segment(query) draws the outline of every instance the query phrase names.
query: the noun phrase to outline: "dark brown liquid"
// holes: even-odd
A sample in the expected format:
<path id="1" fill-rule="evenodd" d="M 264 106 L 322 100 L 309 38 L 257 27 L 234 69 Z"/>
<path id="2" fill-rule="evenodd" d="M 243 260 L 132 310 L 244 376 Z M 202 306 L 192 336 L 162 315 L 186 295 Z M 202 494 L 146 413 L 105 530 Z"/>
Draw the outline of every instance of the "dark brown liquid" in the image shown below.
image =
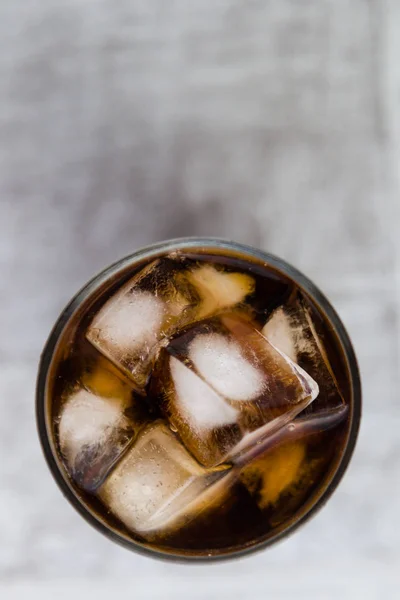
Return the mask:
<path id="1" fill-rule="evenodd" d="M 168 423 L 179 443 L 186 444 L 185 432 L 171 415 L 166 404 L 164 384 L 160 386 L 168 350 L 163 348 L 152 366 L 151 375 L 143 389 L 135 389 L 129 374 L 100 353 L 86 338 L 88 327 L 99 310 L 138 269 L 128 269 L 107 282 L 83 303 L 65 330 L 52 364 L 48 401 L 48 421 L 52 429 L 54 450 L 64 473 L 75 493 L 88 510 L 111 529 L 128 539 L 167 553 L 200 555 L 223 554 L 260 543 L 291 526 L 310 510 L 327 488 L 339 464 L 346 445 L 350 413 L 350 387 L 348 373 L 340 344 L 324 313 L 288 278 L 267 265 L 249 262 L 236 255 L 185 254 L 175 257 L 175 270 L 183 272 L 206 265 L 213 265 L 218 272 L 251 275 L 255 284 L 240 306 L 229 307 L 230 312 L 242 314 L 259 331 L 279 307 L 284 306 L 291 316 L 293 326 L 302 327 L 297 312 L 309 315 L 312 322 L 312 330 L 323 347 L 323 363 L 329 367 L 319 368 L 321 358 L 308 350 L 306 335 L 297 334 L 296 362 L 321 385 L 319 396 L 280 430 L 263 439 L 260 451 L 249 446 L 233 467 L 229 458 L 213 468 L 236 472 L 227 482 L 228 490 L 217 502 L 186 518 L 182 524 L 147 534 L 129 527 L 105 506 L 99 491 L 149 423 L 162 421 Z M 78 387 L 106 397 L 124 396 L 123 420 L 117 437 L 105 449 L 96 445 L 73 459 L 73 468 L 65 451 L 60 447 L 59 426 L 65 403 Z M 200 324 L 186 323 L 171 335 L 172 345 L 179 346 L 182 334 L 193 336 L 193 328 L 205 326 L 208 316 Z M 233 425 L 227 433 L 234 435 L 240 436 Z M 225 432 L 215 434 L 216 443 Z M 189 446 L 189 451 L 197 462 L 197 457 Z"/>

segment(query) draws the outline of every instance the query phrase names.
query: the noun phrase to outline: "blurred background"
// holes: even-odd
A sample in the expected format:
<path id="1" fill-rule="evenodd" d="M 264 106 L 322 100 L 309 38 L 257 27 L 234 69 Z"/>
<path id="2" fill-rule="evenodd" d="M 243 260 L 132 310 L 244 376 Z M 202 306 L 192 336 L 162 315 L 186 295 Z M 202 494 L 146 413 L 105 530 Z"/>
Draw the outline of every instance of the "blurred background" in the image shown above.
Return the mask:
<path id="1" fill-rule="evenodd" d="M 2 0 L 0 7 L 0 449 L 0 594 L 1 598 L 94 597 L 100 600 L 119 593 L 142 598 L 365 598 L 398 598 L 400 551 L 399 499 L 400 489 L 399 331 L 400 215 L 398 168 L 400 164 L 400 3 L 393 0 L 44 0 Z M 37 439 L 34 420 L 34 385 L 39 355 L 51 326 L 68 299 L 98 270 L 141 246 L 167 238 L 189 235 L 219 236 L 254 245 L 284 257 L 312 278 L 332 300 L 353 338 L 362 371 L 364 391 L 364 418 L 357 451 L 343 482 L 328 505 L 309 525 L 271 550 L 236 562 L 206 566 L 170 565 L 137 556 L 117 547 L 86 525 L 62 497 L 45 466 Z"/>

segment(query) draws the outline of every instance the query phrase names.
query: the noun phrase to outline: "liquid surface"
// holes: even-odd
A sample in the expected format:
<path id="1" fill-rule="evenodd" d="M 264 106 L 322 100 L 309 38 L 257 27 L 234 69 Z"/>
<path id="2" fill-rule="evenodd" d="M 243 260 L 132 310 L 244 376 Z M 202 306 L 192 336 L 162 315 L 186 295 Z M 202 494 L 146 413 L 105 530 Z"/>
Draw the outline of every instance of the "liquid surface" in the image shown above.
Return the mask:
<path id="1" fill-rule="evenodd" d="M 52 365 L 49 408 L 54 444 L 62 468 L 76 495 L 93 515 L 123 537 L 166 553 L 203 555 L 224 554 L 263 542 L 289 527 L 310 510 L 328 486 L 340 462 L 347 440 L 349 417 L 349 381 L 339 343 L 324 315 L 295 283 L 267 265 L 251 263 L 237 256 L 174 253 L 122 274 L 85 301 L 74 320 L 67 326 Z"/>

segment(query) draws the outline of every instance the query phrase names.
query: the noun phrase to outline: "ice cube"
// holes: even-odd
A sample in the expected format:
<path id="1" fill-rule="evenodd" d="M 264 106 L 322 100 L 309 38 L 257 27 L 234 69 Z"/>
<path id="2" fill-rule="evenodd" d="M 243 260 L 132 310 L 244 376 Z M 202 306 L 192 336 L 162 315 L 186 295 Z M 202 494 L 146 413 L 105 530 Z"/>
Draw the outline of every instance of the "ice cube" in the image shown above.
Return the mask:
<path id="1" fill-rule="evenodd" d="M 150 374 L 161 348 L 178 329 L 205 316 L 214 314 L 243 301 L 254 289 L 254 281 L 250 276 L 240 273 L 222 272 L 210 265 L 199 265 L 195 263 L 184 263 L 178 259 L 166 258 L 157 260 L 143 269 L 108 300 L 95 316 L 87 332 L 87 338 L 101 353 L 130 375 L 137 390 L 142 393 L 148 382 Z"/>
<path id="2" fill-rule="evenodd" d="M 293 362 L 297 361 L 298 346 L 303 344 L 302 335 L 302 330 L 297 326 L 292 327 L 289 316 L 285 312 L 281 306 L 273 314 L 262 330 L 263 335 L 267 338 L 269 342 L 288 356 Z"/>
<path id="3" fill-rule="evenodd" d="M 124 414 L 128 404 L 128 397 L 123 394 L 119 396 L 102 396 L 81 387 L 74 391 L 65 400 L 60 413 L 58 432 L 60 447 L 68 472 L 74 481 L 81 487 L 87 491 L 93 492 L 101 482 L 108 471 L 124 450 L 135 433 L 136 425 Z"/>
<path id="4" fill-rule="evenodd" d="M 237 423 L 239 419 L 239 411 L 228 403 L 183 362 L 172 356 L 169 359 L 169 367 L 171 376 L 170 387 L 166 386 L 164 390 L 164 394 L 171 423 L 180 433 L 187 447 L 202 464 L 209 465 L 221 463 L 231 447 L 241 440 L 241 432 Z"/>
<path id="5" fill-rule="evenodd" d="M 212 265 L 202 265 L 190 270 L 186 274 L 187 280 L 194 286 L 199 295 L 199 305 L 196 311 L 196 320 L 200 320 L 217 313 L 225 308 L 229 308 L 242 303 L 247 296 L 253 293 L 255 286 L 254 278 L 247 274 L 235 272 L 224 272 L 217 269 Z"/>
<path id="6" fill-rule="evenodd" d="M 170 380 L 163 385 L 164 409 L 186 446 L 201 463 L 208 467 L 218 464 L 224 460 L 232 460 L 248 448 L 290 421 L 318 396 L 318 386 L 306 372 L 268 342 L 246 317 L 226 313 L 193 326 L 172 340 L 168 347 Z"/>
<path id="7" fill-rule="evenodd" d="M 131 376 L 136 387 L 140 392 L 146 385 L 150 372 L 158 351 L 158 345 L 174 316 L 186 307 L 185 303 L 179 304 L 182 299 L 170 290 L 170 298 L 169 305 L 158 288 L 168 287 L 166 280 L 165 265 L 161 268 L 158 260 L 144 269 L 111 297 L 95 316 L 87 332 L 87 338 L 102 354 Z"/>
<path id="8" fill-rule="evenodd" d="M 209 386 L 199 378 L 196 374 L 177 359 L 171 356 L 170 361 L 170 366 L 172 378 L 175 384 L 176 397 L 176 401 L 181 413 L 186 413 L 193 418 L 193 426 L 199 428 L 199 430 L 208 430 L 213 427 L 215 427 L 233 424 L 237 421 L 238 414 L 238 410 L 228 404 Z"/>
<path id="9" fill-rule="evenodd" d="M 149 540 L 154 536 L 178 529 L 190 521 L 201 512 L 221 501 L 228 490 L 229 470 L 208 471 L 199 465 L 179 441 L 164 421 L 157 421 L 142 431 L 99 490 L 98 496 L 107 507 L 129 530 L 139 533 Z"/>
<path id="10" fill-rule="evenodd" d="M 320 434 L 331 429 L 336 427 L 346 420 L 348 413 L 348 406 L 343 404 L 334 408 L 323 410 L 310 414 L 305 411 L 293 421 L 287 423 L 278 429 L 258 441 L 257 444 L 250 445 L 241 453 L 236 455 L 232 461 L 236 468 L 240 468 L 244 465 L 250 464 L 265 453 L 278 446 L 283 443 L 306 439 L 310 436 Z"/>
<path id="11" fill-rule="evenodd" d="M 317 411 L 343 405 L 344 401 L 336 380 L 321 337 L 318 333 L 312 319 L 311 312 L 303 299 L 297 297 L 273 312 L 262 331 L 263 335 L 278 349 L 287 354 L 295 362 L 305 369 L 318 384 L 319 388 L 319 395 L 317 400 L 309 410 Z"/>
<path id="12" fill-rule="evenodd" d="M 223 333 L 215 332 L 196 336 L 189 346 L 189 357 L 197 372 L 215 390 L 224 397 L 234 401 L 249 402 L 260 396 L 265 388 L 265 375 L 258 365 L 246 357 L 239 341 L 230 338 Z"/>
<path id="13" fill-rule="evenodd" d="M 315 476 L 314 467 L 322 467 L 322 463 L 318 465 L 318 459 L 305 459 L 314 439 L 320 442 L 321 434 L 344 423 L 348 413 L 348 407 L 343 405 L 333 409 L 321 411 L 317 414 L 302 415 L 264 440 L 262 444 L 248 449 L 247 453 L 241 455 L 234 467 L 233 471 L 239 472 L 238 478 L 255 498 L 259 507 L 263 509 L 278 502 L 283 494 L 292 491 L 292 496 L 301 495 L 299 486 L 307 478 Z M 329 448 L 327 446 L 325 456 L 329 460 Z"/>
<path id="14" fill-rule="evenodd" d="M 252 462 L 243 469 L 240 478 L 241 481 L 255 498 L 259 507 L 263 509 L 270 505 L 274 505 L 278 501 L 282 494 L 291 488 L 293 489 L 300 479 L 302 474 L 302 469 L 306 455 L 306 444 L 302 441 L 294 441 L 285 443 L 267 454 Z"/>

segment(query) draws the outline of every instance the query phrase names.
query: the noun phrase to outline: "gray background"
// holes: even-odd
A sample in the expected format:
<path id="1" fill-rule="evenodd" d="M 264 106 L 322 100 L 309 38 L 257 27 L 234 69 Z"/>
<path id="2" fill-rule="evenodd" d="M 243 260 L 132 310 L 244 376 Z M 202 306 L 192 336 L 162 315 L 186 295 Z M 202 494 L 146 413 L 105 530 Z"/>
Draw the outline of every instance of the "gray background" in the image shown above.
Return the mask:
<path id="1" fill-rule="evenodd" d="M 1 413 L 0 424 L 0 596 L 7 598 L 83 597 L 83 592 L 100 600 L 119 593 L 140 598 L 398 598 L 400 551 L 399 498 L 400 461 L 399 362 L 399 193 L 400 3 L 395 0 L 29 0 L 3 0 L 0 5 L 0 368 Z M 359 357 L 365 392 L 364 422 L 356 455 L 338 493 L 311 524 L 272 550 L 235 563 L 200 567 L 164 564 L 127 553 L 91 530 L 62 498 L 45 467 L 36 438 L 33 405 L 35 370 L 47 333 L 64 304 L 89 277 L 111 262 L 141 246 L 161 239 L 191 234 L 221 236 L 256 245 L 282 256 L 309 275 L 331 298 L 349 329 Z"/>

